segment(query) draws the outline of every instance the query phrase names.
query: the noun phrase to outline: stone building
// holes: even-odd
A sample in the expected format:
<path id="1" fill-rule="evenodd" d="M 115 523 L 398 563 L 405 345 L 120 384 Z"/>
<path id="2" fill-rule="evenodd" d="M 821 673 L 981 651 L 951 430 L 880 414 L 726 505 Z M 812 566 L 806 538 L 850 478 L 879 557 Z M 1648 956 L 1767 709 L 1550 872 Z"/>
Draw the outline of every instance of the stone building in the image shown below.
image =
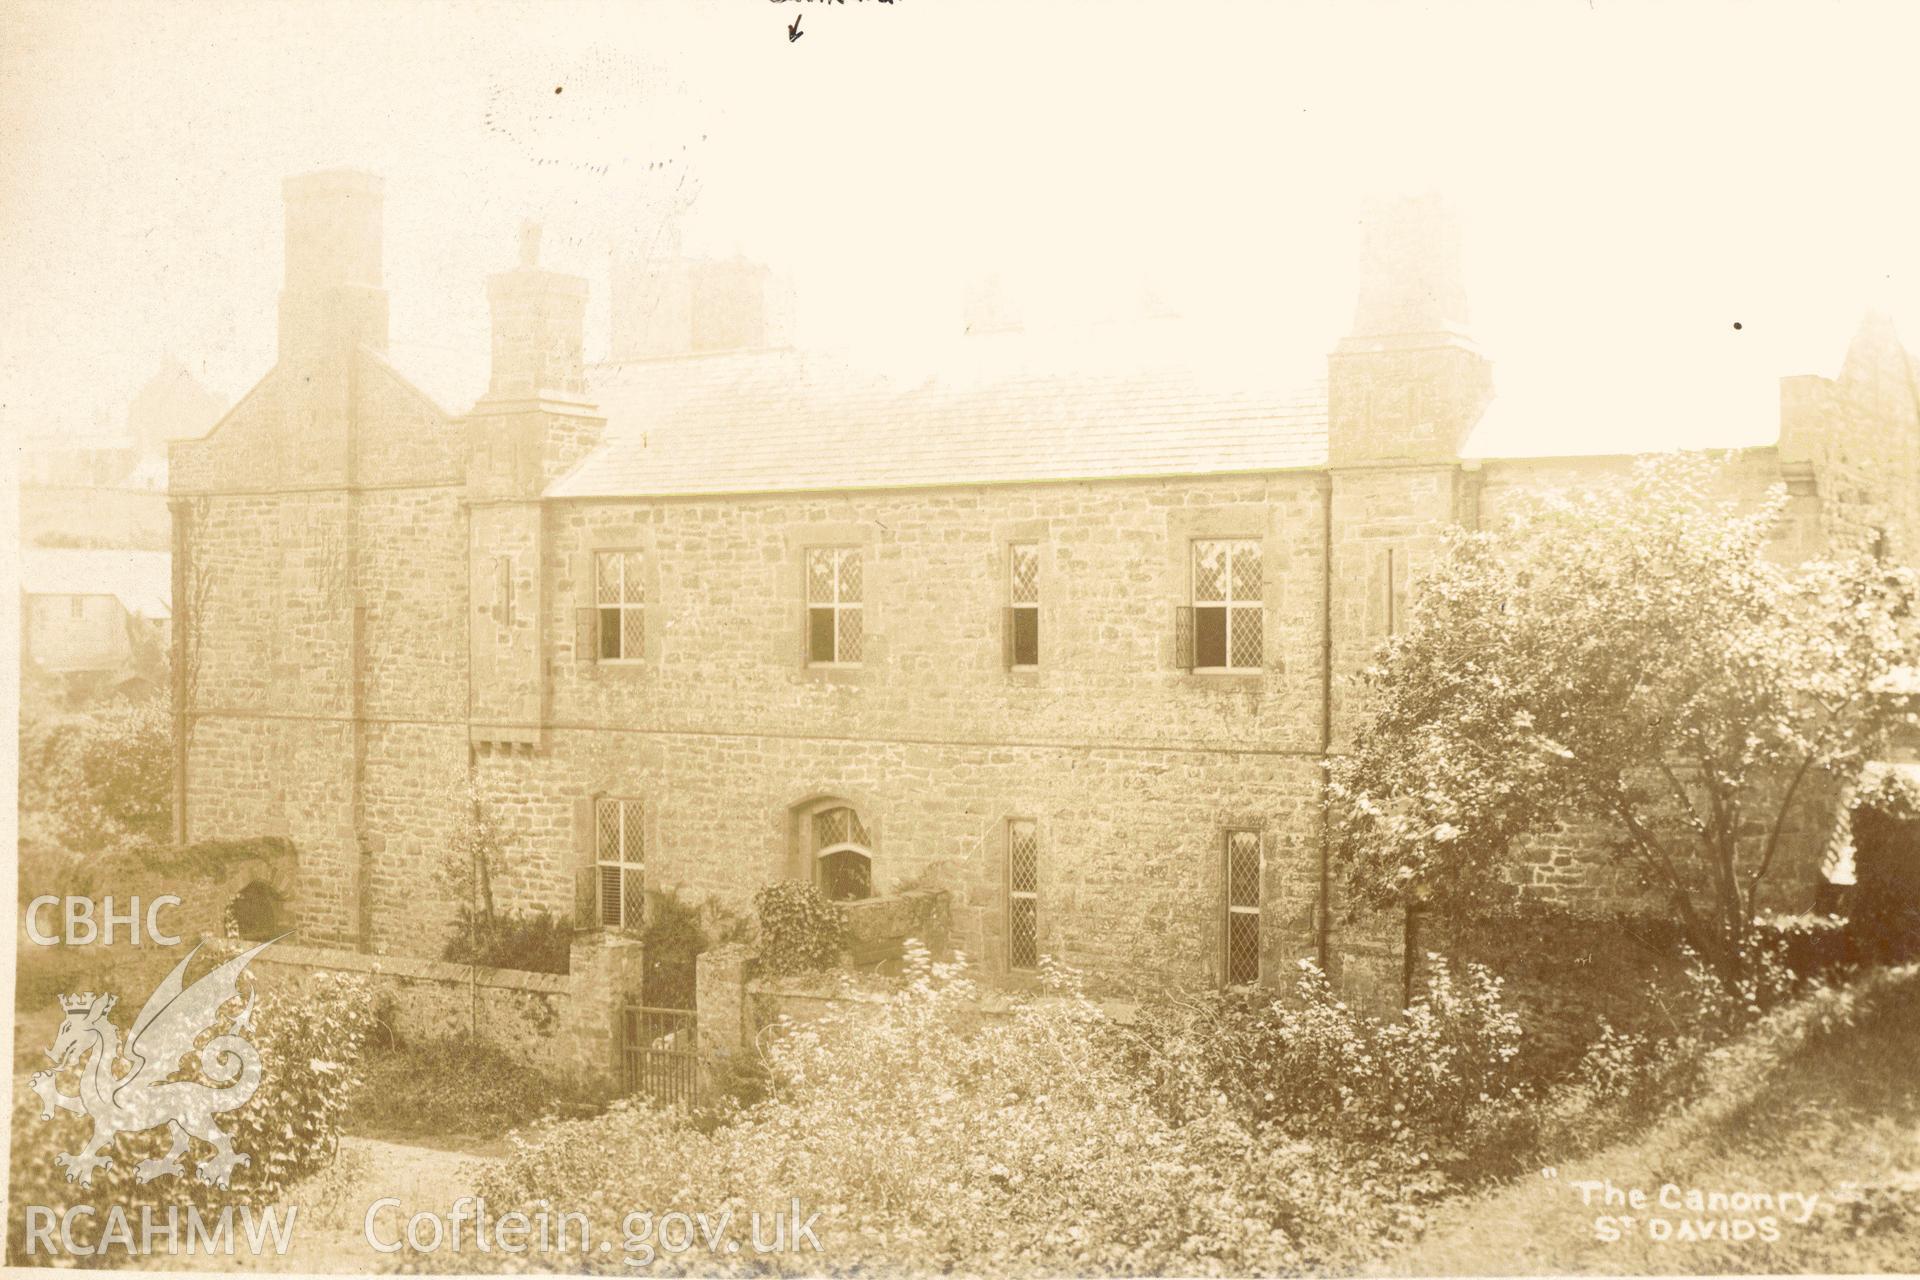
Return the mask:
<path id="1" fill-rule="evenodd" d="M 169 547 L 167 452 L 170 440 L 201 437 L 225 412 L 227 403 L 201 385 L 184 367 L 172 361 L 146 382 L 125 408 L 123 429 L 113 434 L 85 434 L 54 430 L 27 441 L 20 458 L 21 545 L 25 546 L 111 548 L 162 553 Z"/>
<path id="2" fill-rule="evenodd" d="M 79 701 L 105 692 L 135 698 L 147 696 L 165 689 L 170 616 L 170 569 L 166 552 L 27 547 L 21 551 L 21 655 L 23 672 L 38 672 L 57 680 L 69 698 Z"/>
<path id="3" fill-rule="evenodd" d="M 493 328 L 490 384 L 464 414 L 437 406 L 387 360 L 379 179 L 340 170 L 288 179 L 278 362 L 205 439 L 174 445 L 171 469 L 175 573 L 205 574 L 204 605 L 175 626 L 183 836 L 283 835 L 299 852 L 294 904 L 303 941 L 378 952 L 437 955 L 454 910 L 432 871 L 474 788 L 511 837 L 503 900 L 617 928 L 635 923 L 641 882 L 744 912 L 760 885 L 802 876 L 843 897 L 946 889 L 955 944 L 1005 974 L 1052 955 L 1118 982 L 1281 980 L 1295 957 L 1323 957 L 1354 982 L 1396 970 L 1391 948 L 1332 927 L 1320 827 L 1323 765 L 1354 723 L 1350 678 L 1406 616 L 1408 585 L 1449 525 L 1495 517 L 1516 492 L 1620 469 L 1624 457 L 1475 459 L 1469 438 L 1494 392 L 1491 365 L 1470 341 L 1454 231 L 1430 200 L 1399 205 L 1371 225 L 1352 330 L 1327 357 L 1325 382 L 1294 389 L 1159 340 L 1101 350 L 1069 367 L 1002 337 L 969 339 L 930 376 L 890 373 L 779 345 L 764 275 L 735 264 L 654 271 L 644 321 L 621 321 L 617 362 L 589 370 L 581 348 L 586 282 L 542 268 L 530 235 L 515 267 L 488 278 Z M 1742 450 L 1736 474 L 1754 493 L 1783 480 L 1794 494 L 1788 535 L 1810 549 L 1882 527 L 1911 556 L 1920 473 L 1913 362 L 1883 325 L 1866 326 L 1837 377 L 1786 379 L 1776 440 Z M 1574 869 L 1541 875 L 1537 891 L 1601 903 L 1610 887 Z"/>

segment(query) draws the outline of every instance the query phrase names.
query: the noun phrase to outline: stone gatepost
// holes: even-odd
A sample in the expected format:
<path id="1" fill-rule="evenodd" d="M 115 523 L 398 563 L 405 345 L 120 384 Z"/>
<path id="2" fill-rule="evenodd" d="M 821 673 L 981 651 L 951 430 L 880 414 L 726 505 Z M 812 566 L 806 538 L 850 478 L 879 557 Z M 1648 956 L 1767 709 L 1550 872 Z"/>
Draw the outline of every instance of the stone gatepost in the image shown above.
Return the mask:
<path id="1" fill-rule="evenodd" d="M 722 1066 L 744 1051 L 751 1035 L 745 989 L 752 952 L 742 944 L 732 943 L 718 946 L 701 953 L 696 960 L 696 999 L 700 1056 L 711 1068 Z"/>
<path id="2" fill-rule="evenodd" d="M 642 988 L 644 950 L 639 939 L 615 933 L 582 931 L 574 934 L 569 951 L 568 997 L 559 1035 L 565 1045 L 561 1056 L 569 1071 L 593 1088 L 612 1095 L 623 1088 L 623 1013 L 628 1002 L 638 1000 Z"/>

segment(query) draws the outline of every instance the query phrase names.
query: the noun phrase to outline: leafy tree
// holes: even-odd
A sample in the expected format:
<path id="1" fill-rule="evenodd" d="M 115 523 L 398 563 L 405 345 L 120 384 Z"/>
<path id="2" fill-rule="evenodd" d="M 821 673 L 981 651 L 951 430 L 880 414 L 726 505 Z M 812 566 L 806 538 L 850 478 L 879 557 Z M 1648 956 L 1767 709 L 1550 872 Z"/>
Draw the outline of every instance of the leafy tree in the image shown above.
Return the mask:
<path id="1" fill-rule="evenodd" d="M 170 837 L 172 818 L 172 753 L 171 718 L 163 700 L 152 699 L 134 703 L 107 703 L 82 712 L 22 725 L 20 803 L 24 827 L 33 838 L 80 851 L 93 851 L 131 841 L 164 842 Z"/>
<path id="2" fill-rule="evenodd" d="M 1734 972 L 1791 815 L 1817 792 L 1818 775 L 1849 776 L 1899 724 L 1916 722 L 1912 684 L 1919 661 L 1915 574 L 1874 554 L 1787 566 L 1768 553 L 1787 498 L 1779 489 L 1751 511 L 1713 496 L 1719 469 L 1697 455 L 1644 461 L 1624 482 L 1587 494 L 1532 499 L 1498 530 L 1456 533 L 1422 588 L 1409 625 L 1368 676 L 1372 701 L 1351 753 L 1333 765 L 1331 824 L 1334 855 L 1359 905 L 1480 904 L 1511 892 L 1503 875 L 1523 842 L 1564 823 L 1610 831 L 1609 853 L 1670 901 L 1692 945 L 1725 972 Z"/>
<path id="3" fill-rule="evenodd" d="M 478 950 L 480 937 L 494 932 L 499 920 L 493 886 L 509 865 L 511 850 L 491 807 L 471 777 L 452 797 L 459 815 L 439 864 L 439 880 L 459 904 L 472 947 Z"/>

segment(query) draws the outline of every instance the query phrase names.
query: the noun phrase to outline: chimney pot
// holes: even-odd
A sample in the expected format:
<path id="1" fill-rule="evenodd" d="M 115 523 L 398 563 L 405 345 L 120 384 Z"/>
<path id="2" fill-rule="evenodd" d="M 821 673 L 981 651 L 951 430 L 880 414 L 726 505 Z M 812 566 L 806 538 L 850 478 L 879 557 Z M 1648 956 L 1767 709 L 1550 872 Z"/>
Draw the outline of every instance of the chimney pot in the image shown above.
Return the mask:
<path id="1" fill-rule="evenodd" d="M 388 309 L 382 269 L 383 181 L 377 175 L 350 169 L 337 169 L 288 177 L 283 184 L 285 216 L 285 264 L 280 306 L 280 346 L 282 359 L 340 353 L 362 343 L 384 351 L 387 340 Z"/>
<path id="2" fill-rule="evenodd" d="M 518 268 L 490 276 L 487 283 L 492 316 L 492 365 L 487 398 L 494 400 L 528 400 L 551 394 L 571 400 L 585 395 L 584 356 L 584 313 L 588 287 L 585 279 L 537 267 L 540 228 L 530 220 L 521 224 Z"/>
<path id="3" fill-rule="evenodd" d="M 1457 221 L 1437 194 L 1381 205 L 1366 216 L 1353 330 L 1328 358 L 1328 452 L 1335 463 L 1454 460 L 1492 395 L 1491 367 L 1466 337 L 1467 306 Z"/>

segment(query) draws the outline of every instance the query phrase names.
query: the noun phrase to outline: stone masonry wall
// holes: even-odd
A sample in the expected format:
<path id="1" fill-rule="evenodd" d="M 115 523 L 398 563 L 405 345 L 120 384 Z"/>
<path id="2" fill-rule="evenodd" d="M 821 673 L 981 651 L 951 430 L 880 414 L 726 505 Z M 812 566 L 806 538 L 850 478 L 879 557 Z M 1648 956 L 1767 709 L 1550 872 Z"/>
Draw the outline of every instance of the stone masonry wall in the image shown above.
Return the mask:
<path id="1" fill-rule="evenodd" d="M 1275 983 L 1317 950 L 1322 714 L 1331 701 L 1335 749 L 1361 713 L 1357 678 L 1381 642 L 1404 622 L 1421 569 L 1454 519 L 1496 519 L 1513 492 L 1618 471 L 1621 458 L 1549 464 L 1377 465 L 1268 475 L 871 493 L 469 505 L 462 431 L 369 353 L 346 383 L 309 394 L 298 370 L 271 374 L 208 440 L 175 448 L 176 497 L 204 501 L 193 549 L 214 571 L 186 773 L 191 836 L 283 834 L 301 850 L 297 914 L 304 938 L 414 956 L 438 955 L 454 912 L 436 874 L 471 776 L 514 851 L 495 891 L 503 905 L 570 914 L 591 856 L 591 798 L 614 795 L 643 805 L 647 881 L 744 914 L 761 884 L 809 871 L 796 813 L 829 796 L 858 807 L 872 836 L 876 892 L 928 886 L 952 893 L 954 945 L 998 969 L 1006 961 L 1006 821 L 1032 819 L 1040 833 L 1039 948 L 1118 985 L 1213 982 L 1220 976 L 1225 834 L 1243 827 L 1263 833 L 1265 974 Z M 1206 674 L 1177 667 L 1174 610 L 1190 601 L 1193 539 L 1254 538 L 1263 548 L 1264 664 L 1258 673 Z M 804 564 L 809 546 L 861 548 L 866 646 L 860 667 L 820 669 L 804 662 Z M 646 563 L 645 641 L 634 661 L 597 661 L 578 651 L 595 550 L 640 550 Z M 1008 671 L 1000 644 L 1010 541 L 1041 547 L 1041 662 L 1037 671 Z M 1583 858 L 1589 835 L 1565 832 L 1539 841 L 1541 896 L 1605 900 L 1624 890 Z M 1397 921 L 1335 930 L 1334 967 L 1365 986 L 1389 986 L 1402 964 Z M 1829 513 L 1803 492 L 1781 552 L 1800 555 L 1822 543 Z M 1785 474 L 1771 450 L 1744 454 L 1735 488 L 1756 495 Z M 1323 592 L 1331 595 L 1333 685 L 1322 683 Z M 500 610 L 496 556 L 516 589 L 511 621 Z M 586 438 L 560 415 L 556 448 L 575 452 Z M 353 445 L 324 438 L 340 422 Z"/>
<path id="2" fill-rule="evenodd" d="M 174 501 L 193 512 L 187 557 L 209 582 L 204 610 L 176 609 L 181 657 L 193 671 L 184 772 L 188 840 L 236 833 L 286 836 L 299 850 L 300 868 L 294 908 L 303 939 L 347 946 L 364 944 L 373 915 L 404 937 L 414 900 L 432 901 L 431 868 L 452 812 L 442 795 L 463 793 L 466 735 L 462 725 L 468 677 L 463 644 L 467 536 L 460 492 L 466 461 L 457 427 L 370 350 L 353 357 L 287 361 L 270 373 L 207 438 L 175 444 L 170 462 Z"/>
<path id="3" fill-rule="evenodd" d="M 830 795 L 853 802 L 873 835 L 877 891 L 923 884 L 955 891 L 955 945 L 999 967 L 1005 950 L 1005 831 L 1008 818 L 1034 819 L 1040 832 L 1040 950 L 1116 979 L 1205 980 L 1219 972 L 1224 833 L 1237 826 L 1265 832 L 1271 955 L 1311 954 L 1316 848 L 1320 566 L 1316 478 L 1276 477 L 834 497 L 774 496 L 725 502 L 556 504 L 551 515 L 552 763 L 579 794 L 632 796 L 648 807 L 649 882 L 679 885 L 743 911 L 761 883 L 808 871 L 790 818 L 795 808 Z M 1256 675 L 1195 675 L 1174 666 L 1174 608 L 1189 602 L 1190 540 L 1199 536 L 1255 537 L 1263 544 L 1266 668 Z M 639 547 L 650 562 L 649 644 L 640 663 L 581 662 L 571 649 L 594 549 Z M 803 661 L 802 563 L 812 545 L 857 545 L 863 552 L 866 660 L 858 670 L 808 668 Z M 1000 641 L 1008 541 L 1038 541 L 1042 558 L 1040 670 L 1006 671 Z"/>

